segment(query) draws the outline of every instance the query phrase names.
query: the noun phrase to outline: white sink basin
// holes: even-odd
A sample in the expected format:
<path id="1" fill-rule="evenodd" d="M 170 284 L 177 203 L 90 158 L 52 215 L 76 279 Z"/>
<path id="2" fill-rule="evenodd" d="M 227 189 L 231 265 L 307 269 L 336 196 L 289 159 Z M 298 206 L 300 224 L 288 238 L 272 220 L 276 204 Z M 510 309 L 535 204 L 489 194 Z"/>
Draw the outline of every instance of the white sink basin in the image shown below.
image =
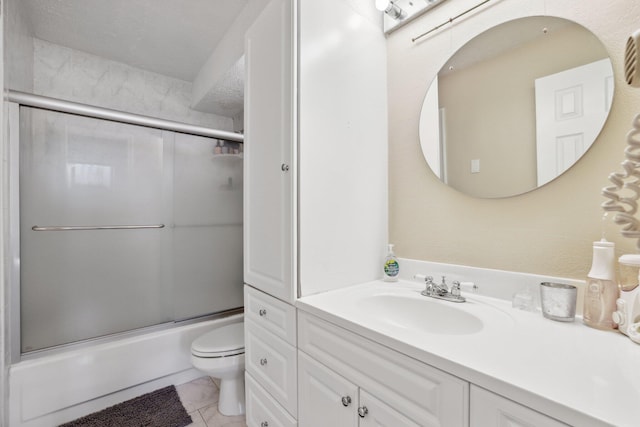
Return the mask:
<path id="1" fill-rule="evenodd" d="M 424 287 L 422 284 L 402 282 L 392 283 L 376 281 L 338 290 L 304 297 L 297 303 L 313 313 L 317 310 L 324 315 L 335 315 L 338 322 L 344 319 L 388 336 L 410 340 L 414 339 L 421 340 L 428 336 L 432 339 L 444 340 L 450 343 L 458 341 L 461 336 L 468 340 L 484 340 L 491 337 L 497 337 L 516 326 L 512 316 L 494 304 L 489 300 L 478 295 L 466 295 L 467 302 L 459 303 L 445 301 L 420 295 Z"/>
<path id="2" fill-rule="evenodd" d="M 378 320 L 389 324 L 393 326 L 425 332 L 432 334 L 458 335 L 473 334 L 481 331 L 484 326 L 483 321 L 475 315 L 465 311 L 458 305 L 463 303 L 444 302 L 422 296 L 418 297 L 407 295 L 379 294 L 362 298 L 358 303 L 358 309 L 370 310 L 376 316 Z"/>

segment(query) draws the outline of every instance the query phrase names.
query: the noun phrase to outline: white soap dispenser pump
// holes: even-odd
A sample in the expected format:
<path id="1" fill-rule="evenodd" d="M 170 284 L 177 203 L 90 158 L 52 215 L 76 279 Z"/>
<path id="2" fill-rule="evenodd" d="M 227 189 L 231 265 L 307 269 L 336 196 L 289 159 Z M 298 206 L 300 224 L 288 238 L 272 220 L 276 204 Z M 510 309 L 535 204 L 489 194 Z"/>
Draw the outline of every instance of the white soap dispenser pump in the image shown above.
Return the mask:
<path id="1" fill-rule="evenodd" d="M 385 258 L 383 269 L 383 273 L 384 281 L 393 282 L 398 281 L 399 271 L 399 264 L 397 259 L 393 251 L 393 244 L 388 244 L 387 249 L 387 254 Z"/>
<path id="2" fill-rule="evenodd" d="M 616 281 L 614 252 L 615 254 L 615 248 L 614 243 L 603 240 L 593 243 L 593 259 L 592 266 L 587 277 L 587 286 L 584 301 L 584 305 L 583 320 L 586 325 L 599 329 L 613 329 L 615 326 L 613 322 L 612 315 L 616 310 L 616 301 L 619 296 L 619 290 Z"/>

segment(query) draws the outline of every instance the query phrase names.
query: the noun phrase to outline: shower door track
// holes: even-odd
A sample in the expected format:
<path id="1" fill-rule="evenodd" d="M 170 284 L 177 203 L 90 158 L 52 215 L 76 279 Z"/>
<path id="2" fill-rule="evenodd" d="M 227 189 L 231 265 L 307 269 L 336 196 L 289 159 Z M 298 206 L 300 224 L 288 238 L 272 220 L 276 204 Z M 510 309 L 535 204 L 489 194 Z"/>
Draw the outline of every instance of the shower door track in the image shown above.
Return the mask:
<path id="1" fill-rule="evenodd" d="M 13 102 L 21 105 L 95 118 L 103 119 L 118 122 L 174 131 L 182 133 L 209 137 L 229 141 L 243 143 L 245 137 L 241 134 L 173 121 L 125 112 L 68 101 L 7 89 L 5 97 L 7 101 Z"/>

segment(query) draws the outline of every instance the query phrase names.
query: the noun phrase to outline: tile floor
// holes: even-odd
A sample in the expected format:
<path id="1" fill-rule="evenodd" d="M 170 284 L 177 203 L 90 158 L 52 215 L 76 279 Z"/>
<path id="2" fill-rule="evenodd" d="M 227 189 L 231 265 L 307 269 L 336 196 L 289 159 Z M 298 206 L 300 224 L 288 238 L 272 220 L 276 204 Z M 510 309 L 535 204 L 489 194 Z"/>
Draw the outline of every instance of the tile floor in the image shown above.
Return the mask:
<path id="1" fill-rule="evenodd" d="M 188 383 L 177 385 L 176 389 L 184 407 L 191 417 L 193 422 L 189 427 L 246 427 L 245 416 L 225 416 L 219 413 L 217 407 L 219 392 L 218 384 L 211 377 L 205 376 Z"/>

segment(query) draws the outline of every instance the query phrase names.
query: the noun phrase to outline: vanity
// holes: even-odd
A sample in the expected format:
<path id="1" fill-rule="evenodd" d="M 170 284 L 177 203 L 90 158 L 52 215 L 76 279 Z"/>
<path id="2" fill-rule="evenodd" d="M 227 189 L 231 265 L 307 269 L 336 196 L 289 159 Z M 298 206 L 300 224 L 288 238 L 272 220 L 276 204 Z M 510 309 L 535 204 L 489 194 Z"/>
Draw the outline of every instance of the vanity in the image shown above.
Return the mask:
<path id="1" fill-rule="evenodd" d="M 375 281 L 298 300 L 298 345 L 299 421 L 301 426 L 343 426 L 368 425 L 474 427 L 503 426 L 636 426 L 640 417 L 640 377 L 636 368 L 640 355 L 640 347 L 619 333 L 598 331 L 584 326 L 579 319 L 572 323 L 555 322 L 543 318 L 541 314 L 513 309 L 510 302 L 474 294 L 466 294 L 467 303 L 458 304 L 427 298 L 419 294 L 425 288 L 417 282 L 401 281 L 397 283 Z"/>
<path id="2" fill-rule="evenodd" d="M 539 313 L 513 309 L 510 301 L 464 292 L 467 302 L 458 304 L 421 295 L 424 285 L 415 281 L 400 280 L 396 283 L 373 281 L 298 299 L 294 307 L 251 287 L 246 286 L 247 422 L 250 427 L 298 426 L 303 427 L 394 426 L 490 427 L 494 426 L 543 427 L 573 426 L 578 427 L 635 427 L 640 417 L 640 375 L 636 369 L 640 354 L 640 347 L 619 333 L 599 331 L 583 325 L 579 318 L 570 323 L 547 320 Z"/>

